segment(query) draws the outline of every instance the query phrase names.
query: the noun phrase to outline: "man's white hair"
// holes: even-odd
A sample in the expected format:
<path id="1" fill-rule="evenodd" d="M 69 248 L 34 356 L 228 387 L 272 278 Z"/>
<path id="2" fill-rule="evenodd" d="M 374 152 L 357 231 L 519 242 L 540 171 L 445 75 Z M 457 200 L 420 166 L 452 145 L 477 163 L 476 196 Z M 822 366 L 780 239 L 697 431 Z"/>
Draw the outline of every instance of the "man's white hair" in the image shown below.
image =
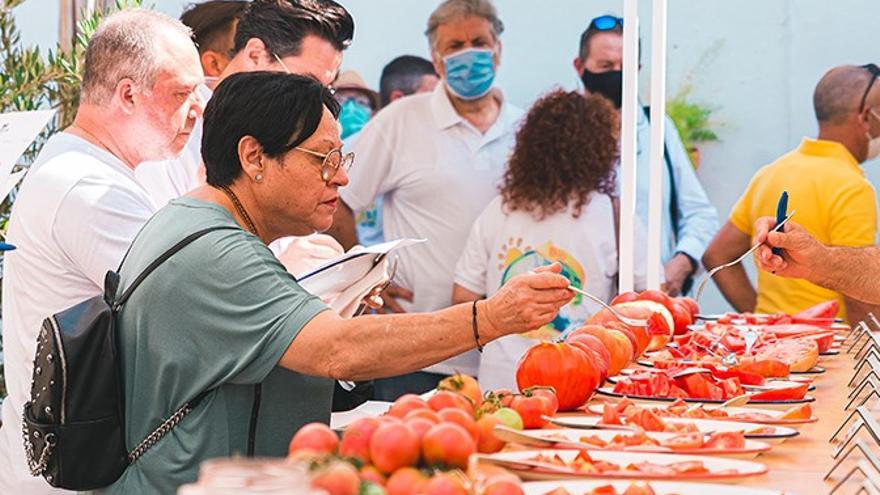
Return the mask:
<path id="1" fill-rule="evenodd" d="M 482 17 L 488 21 L 491 27 L 494 39 L 497 40 L 504 29 L 504 25 L 498 16 L 496 8 L 490 0 L 446 0 L 433 11 L 429 18 L 426 32 L 432 51 L 435 47 L 436 33 L 438 26 L 470 16 Z"/>
<path id="2" fill-rule="evenodd" d="M 166 37 L 180 35 L 191 40 L 191 30 L 179 21 L 159 12 L 145 9 L 134 9 L 117 12 L 103 20 L 88 44 L 85 57 L 81 99 L 89 104 L 104 105 L 110 101 L 119 81 L 127 77 L 146 90 L 151 89 L 164 60 L 162 50 L 166 45 L 160 41 Z"/>

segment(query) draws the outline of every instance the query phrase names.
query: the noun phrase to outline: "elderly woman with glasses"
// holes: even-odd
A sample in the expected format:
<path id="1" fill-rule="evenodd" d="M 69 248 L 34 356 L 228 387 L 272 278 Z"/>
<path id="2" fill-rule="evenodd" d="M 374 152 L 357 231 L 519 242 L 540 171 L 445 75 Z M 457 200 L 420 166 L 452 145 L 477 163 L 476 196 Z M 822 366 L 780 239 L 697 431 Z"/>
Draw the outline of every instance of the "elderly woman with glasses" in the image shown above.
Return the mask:
<path id="1" fill-rule="evenodd" d="M 280 236 L 304 235 L 329 228 L 338 202 L 338 189 L 346 185 L 353 156 L 342 152 L 337 121 L 338 106 L 327 89 L 313 79 L 285 74 L 256 72 L 233 75 L 219 85 L 206 110 L 202 146 L 208 184 L 162 208 L 138 235 L 121 269 L 121 292 L 156 258 L 186 236 L 210 227 L 223 227 L 196 239 L 171 257 L 143 281 L 119 313 L 118 344 L 123 370 L 127 444 L 136 446 L 184 404 L 199 396 L 197 404 L 173 429 L 133 463 L 108 491 L 123 493 L 173 493 L 178 485 L 194 480 L 201 460 L 233 454 L 283 456 L 293 433 L 306 422 L 329 421 L 333 379 L 361 380 L 405 373 L 419 369 L 509 334 L 527 331 L 551 321 L 572 296 L 557 266 L 510 280 L 496 295 L 476 303 L 462 304 L 428 314 L 372 315 L 346 320 L 329 310 L 321 301 L 301 288 L 265 245 Z"/>

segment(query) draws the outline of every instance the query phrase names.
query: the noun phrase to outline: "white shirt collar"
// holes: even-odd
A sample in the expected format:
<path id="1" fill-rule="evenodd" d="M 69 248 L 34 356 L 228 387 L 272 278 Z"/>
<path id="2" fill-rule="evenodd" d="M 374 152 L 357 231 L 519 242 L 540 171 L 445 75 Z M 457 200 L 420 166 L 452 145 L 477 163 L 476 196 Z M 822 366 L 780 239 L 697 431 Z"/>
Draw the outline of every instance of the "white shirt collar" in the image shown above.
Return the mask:
<path id="1" fill-rule="evenodd" d="M 431 109 L 436 126 L 441 130 L 446 129 L 460 123 L 464 123 L 465 119 L 456 111 L 446 91 L 445 83 L 442 81 L 435 86 L 432 93 L 430 103 Z M 484 134 L 490 141 L 492 137 L 500 132 L 495 129 L 500 126 L 501 130 L 507 128 L 511 117 L 510 110 L 503 92 L 500 88 L 493 88 L 500 97 L 500 111 L 498 117 L 489 130 Z"/>

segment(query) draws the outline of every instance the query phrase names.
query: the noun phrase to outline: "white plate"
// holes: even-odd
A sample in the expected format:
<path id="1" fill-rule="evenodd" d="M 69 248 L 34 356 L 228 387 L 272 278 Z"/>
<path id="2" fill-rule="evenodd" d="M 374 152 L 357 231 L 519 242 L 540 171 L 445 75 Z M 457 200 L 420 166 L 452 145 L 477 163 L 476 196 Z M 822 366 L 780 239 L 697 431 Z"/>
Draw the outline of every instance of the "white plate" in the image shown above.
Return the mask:
<path id="1" fill-rule="evenodd" d="M 651 403 L 659 403 L 657 402 L 667 403 L 674 402 L 677 398 L 668 398 L 622 394 L 614 392 L 614 387 L 605 386 L 595 390 L 599 394 L 611 397 L 621 398 L 625 396 L 634 402 Z M 750 404 L 759 405 L 766 407 L 780 408 L 778 407 L 786 408 L 792 405 L 811 402 L 815 402 L 815 397 L 808 395 L 801 399 L 777 401 L 750 401 Z M 726 400 L 712 400 L 706 399 L 684 398 L 683 400 L 688 403 L 721 404 Z"/>
<path id="2" fill-rule="evenodd" d="M 772 443 L 778 443 L 799 434 L 797 430 L 784 426 L 760 424 L 756 423 L 683 418 L 660 418 L 666 423 L 678 424 L 685 423 L 692 423 L 696 425 L 699 431 L 705 433 L 739 431 L 745 431 L 747 438 L 765 441 Z M 569 428 L 591 429 L 595 428 L 608 429 L 631 429 L 625 426 L 605 425 L 599 425 L 601 417 L 593 416 L 558 416 L 551 419 L 551 422 L 558 426 Z M 747 432 L 766 427 L 773 427 L 773 433 L 752 435 Z"/>
<path id="3" fill-rule="evenodd" d="M 750 439 L 746 439 L 744 448 L 738 449 L 708 449 L 704 448 L 685 450 L 673 450 L 656 446 L 637 446 L 630 448 L 620 448 L 610 449 L 593 445 L 582 441 L 582 437 L 594 436 L 607 443 L 612 442 L 615 436 L 629 433 L 619 430 L 550 429 L 521 430 L 518 433 L 532 438 L 559 443 L 555 448 L 570 448 L 594 450 L 614 450 L 632 452 L 644 452 L 701 455 L 717 455 L 740 458 L 754 458 L 760 453 L 768 451 L 771 447 L 769 443 Z M 679 433 L 653 432 L 646 432 L 646 437 L 661 442 L 682 434 Z"/>
<path id="4" fill-rule="evenodd" d="M 798 386 L 803 384 L 803 381 L 784 380 L 782 379 L 770 378 L 772 379 L 765 379 L 764 385 L 749 385 L 743 384 L 742 387 L 748 391 L 763 391 L 773 389 L 778 389 Z M 643 370 L 635 368 L 626 368 L 620 371 L 620 375 L 613 376 L 607 378 L 607 382 L 616 384 L 621 379 L 634 374 L 640 371 L 652 371 L 650 370 Z M 807 390 L 812 392 L 817 387 L 811 382 Z"/>
<path id="5" fill-rule="evenodd" d="M 759 488 L 753 488 L 739 485 L 735 486 L 715 484 L 666 481 L 654 481 L 649 483 L 652 488 L 657 495 L 677 494 L 684 495 L 795 495 L 791 492 L 782 492 L 778 490 Z M 527 482 L 522 484 L 522 488 L 525 495 L 543 495 L 557 488 L 564 488 L 573 495 L 581 495 L 601 486 L 610 485 L 614 486 L 619 493 L 623 493 L 633 481 L 589 480 L 559 480 L 555 481 Z"/>
<path id="6" fill-rule="evenodd" d="M 789 373 L 794 375 L 801 374 L 821 374 L 826 372 L 825 368 L 819 366 L 815 366 L 807 371 L 792 371 Z M 647 367 L 651 368 L 655 367 L 652 361 L 648 359 L 641 359 L 636 362 L 636 364 Z M 695 362 L 691 362 L 695 365 L 699 364 Z M 688 363 L 688 361 L 683 361 L 683 363 Z"/>
<path id="7" fill-rule="evenodd" d="M 818 418 L 814 415 L 810 419 L 804 420 L 788 420 L 780 419 L 754 420 L 746 421 L 733 418 L 712 418 L 713 421 L 718 421 L 737 422 L 741 423 L 746 422 L 757 424 L 770 425 L 778 425 L 796 428 L 805 424 L 818 422 Z M 785 412 L 781 410 L 744 407 L 728 407 L 724 409 L 730 414 L 747 413 L 757 413 L 764 414 L 773 418 L 778 418 Z M 586 412 L 600 416 L 603 414 L 603 403 L 594 403 L 587 406 Z M 689 419 L 687 418 L 670 418 L 662 417 L 662 419 Z M 652 407 L 664 407 L 659 404 Z"/>
<path id="8" fill-rule="evenodd" d="M 649 462 L 660 465 L 667 465 L 679 462 L 699 461 L 711 472 L 703 474 L 677 474 L 669 476 L 655 476 L 642 472 L 621 472 L 601 474 L 597 473 L 567 472 L 559 472 L 555 470 L 525 467 L 517 467 L 511 463 L 504 466 L 525 480 L 587 478 L 648 480 L 656 479 L 694 480 L 698 479 L 726 481 L 761 475 L 767 472 L 766 466 L 757 462 L 721 457 L 623 452 L 588 450 L 590 457 L 596 461 L 604 461 L 618 464 L 622 470 L 631 463 Z M 557 455 L 568 464 L 579 454 L 578 450 L 526 450 L 524 451 L 504 452 L 480 456 L 481 459 L 513 462 L 526 461 L 539 455 L 552 456 Z M 735 472 L 721 474 L 717 473 L 727 470 L 735 470 Z M 556 467 L 564 469 L 561 465 Z"/>

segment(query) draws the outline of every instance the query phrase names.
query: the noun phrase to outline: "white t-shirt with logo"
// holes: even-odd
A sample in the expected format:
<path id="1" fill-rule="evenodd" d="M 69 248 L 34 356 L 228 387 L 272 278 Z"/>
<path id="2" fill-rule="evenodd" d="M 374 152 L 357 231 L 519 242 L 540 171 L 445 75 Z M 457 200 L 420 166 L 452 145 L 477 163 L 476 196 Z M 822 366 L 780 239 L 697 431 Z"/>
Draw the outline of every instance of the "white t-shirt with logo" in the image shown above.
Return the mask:
<path id="1" fill-rule="evenodd" d="M 455 283 L 476 294 L 491 296 L 510 278 L 554 262 L 562 264 L 562 274 L 569 278 L 572 284 L 608 302 L 616 295 L 618 260 L 613 207 L 609 196 L 594 193 L 577 218 L 573 217 L 571 208 L 538 221 L 531 213 L 519 211 L 505 212 L 501 196 L 497 196 L 482 213 L 473 225 L 462 255 L 455 268 Z M 540 338 L 551 339 L 563 332 L 577 328 L 594 313 L 600 309 L 598 305 L 578 295 L 569 305 L 563 307 L 556 319 L 542 329 L 527 335 L 514 335 L 501 338 L 486 345 L 480 359 L 479 380 L 484 389 L 516 388 L 515 376 L 516 364 L 525 351 Z M 635 272 L 637 290 L 645 287 L 646 260 L 636 259 Z M 637 243 L 644 240 L 644 230 L 637 221 Z"/>
<path id="2" fill-rule="evenodd" d="M 106 272 L 117 268 L 130 243 L 155 210 L 153 202 L 145 190 L 136 182 L 132 169 L 108 152 L 72 134 L 58 133 L 46 143 L 37 161 L 26 175 L 13 207 L 7 238 L 18 249 L 6 253 L 4 261 L 2 310 L 3 320 L 3 354 L 8 395 L 2 406 L 3 426 L 0 430 L 0 493 L 56 493 L 41 477 L 32 477 L 28 472 L 22 441 L 21 418 L 23 404 L 29 399 L 37 336 L 43 319 L 102 292 Z"/>
<path id="3" fill-rule="evenodd" d="M 418 312 L 433 311 L 450 306 L 453 282 L 452 273 L 473 222 L 495 195 L 514 143 L 515 126 L 523 114 L 521 110 L 503 102 L 496 122 L 484 135 L 457 113 L 447 95 L 443 84 L 439 84 L 433 92 L 406 96 L 384 109 L 365 125 L 352 148 L 356 157 L 349 186 L 340 190 L 341 199 L 356 213 L 366 210 L 378 196 L 383 196 L 384 239 L 425 238 L 427 243 L 400 251 L 396 283 L 414 292 L 413 303 L 401 302 L 407 311 Z M 478 354 L 472 350 L 426 370 L 450 375 L 456 371 L 474 375 L 478 365 Z"/>

